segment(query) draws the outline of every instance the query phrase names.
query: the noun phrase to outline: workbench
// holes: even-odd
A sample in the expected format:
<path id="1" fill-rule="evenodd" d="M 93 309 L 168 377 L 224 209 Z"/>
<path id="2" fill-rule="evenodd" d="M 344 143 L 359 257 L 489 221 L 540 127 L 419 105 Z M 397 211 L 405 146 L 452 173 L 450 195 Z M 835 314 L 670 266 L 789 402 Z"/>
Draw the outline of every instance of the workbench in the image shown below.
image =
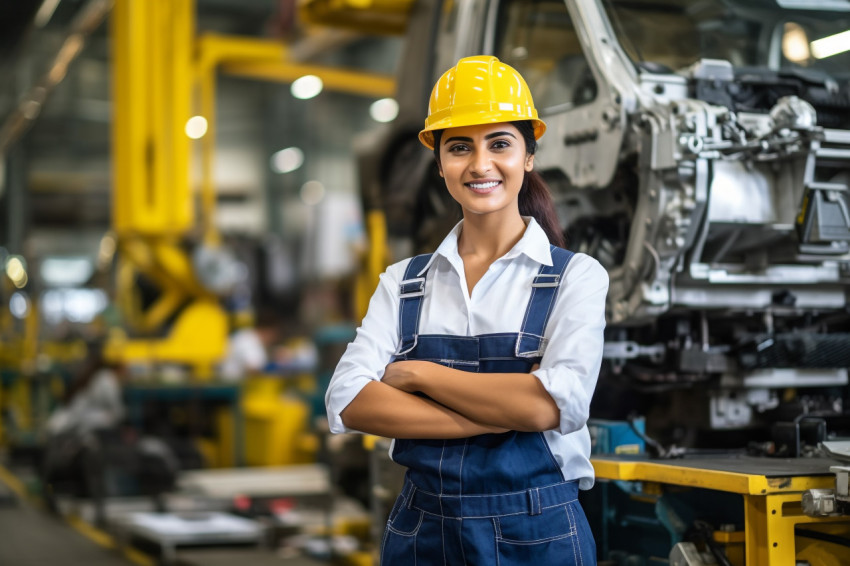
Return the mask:
<path id="1" fill-rule="evenodd" d="M 838 461 L 825 458 L 807 458 L 785 459 L 738 455 L 698 456 L 669 460 L 650 460 L 644 455 L 598 455 L 591 458 L 598 480 L 616 480 L 646 482 L 695 488 L 738 494 L 743 497 L 745 522 L 743 535 L 745 561 L 748 566 L 796 566 L 795 526 L 813 523 L 850 523 L 850 517 L 824 518 L 811 518 L 802 513 L 801 497 L 804 490 L 817 488 L 834 489 L 834 476 L 829 470 L 830 465 L 840 465 Z"/>
<path id="2" fill-rule="evenodd" d="M 209 410 L 208 406 L 220 405 L 229 408 L 232 413 L 232 463 L 240 467 L 244 462 L 244 418 L 242 406 L 242 387 L 235 383 L 202 382 L 186 384 L 150 383 L 130 383 L 123 386 L 123 397 L 126 404 L 129 422 L 140 430 L 145 430 L 145 414 L 146 405 L 151 404 L 169 405 L 173 404 L 192 407 L 196 412 L 202 413 Z"/>

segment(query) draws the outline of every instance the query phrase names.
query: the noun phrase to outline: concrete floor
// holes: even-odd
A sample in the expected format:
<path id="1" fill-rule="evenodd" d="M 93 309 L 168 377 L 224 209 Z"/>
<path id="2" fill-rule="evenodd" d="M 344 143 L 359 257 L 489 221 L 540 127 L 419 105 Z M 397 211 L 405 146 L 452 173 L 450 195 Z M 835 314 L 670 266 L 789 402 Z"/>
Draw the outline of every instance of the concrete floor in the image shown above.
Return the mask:
<path id="1" fill-rule="evenodd" d="M 17 502 L 0 506 L 0 564 L 11 566 L 43 566 L 55 564 L 66 566 L 133 566 L 133 564 L 117 551 L 101 547 L 78 532 L 59 518 L 51 516 L 24 503 Z"/>

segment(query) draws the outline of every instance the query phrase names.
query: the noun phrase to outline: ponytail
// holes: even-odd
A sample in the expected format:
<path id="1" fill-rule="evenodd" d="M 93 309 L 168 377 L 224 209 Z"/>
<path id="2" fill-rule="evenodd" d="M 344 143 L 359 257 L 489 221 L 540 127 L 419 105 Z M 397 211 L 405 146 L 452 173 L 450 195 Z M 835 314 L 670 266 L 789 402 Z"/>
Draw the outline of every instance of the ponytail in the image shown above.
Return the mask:
<path id="1" fill-rule="evenodd" d="M 522 216 L 532 216 L 545 232 L 551 244 L 562 248 L 566 247 L 565 237 L 560 225 L 549 188 L 540 174 L 535 171 L 526 172 L 518 197 L 519 211 Z"/>
<path id="2" fill-rule="evenodd" d="M 533 170 L 525 174 L 518 198 L 519 211 L 522 216 L 530 216 L 534 218 L 544 231 L 551 244 L 562 248 L 566 247 L 565 237 L 558 218 L 549 188 L 540 174 Z M 537 145 L 531 120 L 509 122 L 517 128 L 524 139 L 527 153 L 533 155 L 536 151 Z M 440 162 L 439 148 L 443 130 L 433 130 L 434 140 L 434 154 L 438 163 Z"/>

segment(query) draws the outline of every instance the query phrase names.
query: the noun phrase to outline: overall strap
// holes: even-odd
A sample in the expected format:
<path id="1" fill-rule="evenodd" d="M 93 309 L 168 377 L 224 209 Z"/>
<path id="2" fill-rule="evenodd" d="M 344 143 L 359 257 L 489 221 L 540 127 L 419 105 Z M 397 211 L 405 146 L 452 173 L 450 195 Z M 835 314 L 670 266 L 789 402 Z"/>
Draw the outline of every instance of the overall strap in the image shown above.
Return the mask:
<path id="1" fill-rule="evenodd" d="M 400 345 L 396 354 L 405 354 L 414 348 L 417 340 L 419 321 L 424 293 L 427 272 L 419 276 L 420 271 L 429 263 L 432 254 L 422 254 L 411 259 L 406 269 L 400 288 L 399 323 L 398 322 Z"/>
<path id="2" fill-rule="evenodd" d="M 542 356 L 545 349 L 544 331 L 552 311 L 565 270 L 573 256 L 573 252 L 554 246 L 550 246 L 553 263 L 551 266 L 543 265 L 532 282 L 532 291 L 517 341 L 515 351 L 516 357 L 537 357 Z"/>

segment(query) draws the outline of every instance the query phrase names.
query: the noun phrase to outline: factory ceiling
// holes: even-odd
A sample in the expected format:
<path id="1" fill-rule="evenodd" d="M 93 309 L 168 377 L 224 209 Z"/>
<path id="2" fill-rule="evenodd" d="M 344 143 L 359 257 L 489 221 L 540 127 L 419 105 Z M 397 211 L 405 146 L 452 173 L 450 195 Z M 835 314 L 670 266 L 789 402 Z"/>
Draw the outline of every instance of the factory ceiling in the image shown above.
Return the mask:
<path id="1" fill-rule="evenodd" d="M 85 47 L 70 67 L 66 77 L 51 91 L 39 113 L 11 149 L 0 160 L 0 246 L 12 244 L 39 231 L 54 234 L 70 231 L 104 232 L 110 226 L 110 162 L 111 106 L 108 26 L 102 23 L 86 40 Z M 198 31 L 278 39 L 288 42 L 293 59 L 309 62 L 392 74 L 395 58 L 382 39 L 347 31 L 304 29 L 297 21 L 295 0 L 196 0 L 196 19 Z M 0 82 L 0 128 L 32 88 L 44 77 L 74 22 L 94 0 L 0 0 L 0 71 L 7 78 Z M 307 125 L 303 103 L 287 106 L 288 86 L 221 76 L 220 81 L 217 139 L 237 152 L 255 151 L 259 156 L 252 157 L 262 169 L 270 153 L 291 143 L 301 127 L 312 130 L 303 136 L 306 149 L 332 145 L 315 133 L 319 125 Z M 253 198 L 249 193 L 262 185 L 266 191 L 296 191 L 306 179 L 264 179 L 255 178 L 225 178 L 218 193 L 225 205 L 237 205 Z M 314 104 L 327 105 L 353 105 L 347 114 L 367 116 L 369 101 L 339 94 Z M 12 222 L 3 227 L 6 218 L 25 218 L 27 236 L 12 236 Z M 24 195 L 15 202 L 8 199 L 10 180 L 25 186 Z M 325 106 L 315 114 L 333 121 L 334 112 Z M 336 122 L 330 129 L 345 134 Z M 222 163 L 229 156 L 222 152 Z"/>

